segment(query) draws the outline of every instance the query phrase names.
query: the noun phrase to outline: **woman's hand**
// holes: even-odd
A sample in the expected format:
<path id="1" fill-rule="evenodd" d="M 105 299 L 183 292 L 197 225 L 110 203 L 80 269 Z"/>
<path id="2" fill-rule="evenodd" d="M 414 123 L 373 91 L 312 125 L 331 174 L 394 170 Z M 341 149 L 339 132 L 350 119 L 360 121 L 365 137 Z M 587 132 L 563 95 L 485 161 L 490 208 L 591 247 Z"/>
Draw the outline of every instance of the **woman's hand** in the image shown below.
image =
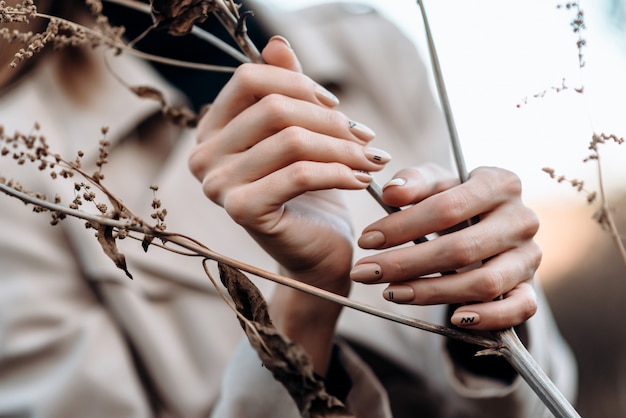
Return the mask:
<path id="1" fill-rule="evenodd" d="M 365 189 L 372 179 L 368 172 L 381 170 L 390 157 L 385 152 L 365 146 L 374 138 L 374 133 L 363 125 L 351 121 L 343 114 L 333 109 L 338 103 L 334 95 L 301 73 L 299 64 L 292 50 L 282 38 L 274 37 L 262 52 L 266 64 L 243 64 L 218 96 L 199 126 L 198 143 L 189 160 L 191 170 L 202 183 L 204 192 L 212 201 L 222 206 L 236 223 L 240 224 L 269 254 L 279 262 L 289 276 L 339 294 L 348 295 L 351 283 L 349 274 L 352 264 L 353 237 L 346 209 L 340 200 L 337 189 Z M 276 324 L 291 338 L 301 343 L 312 355 L 318 372 L 323 374 L 340 306 L 280 285 L 272 302 L 272 315 Z"/>
<path id="2" fill-rule="evenodd" d="M 412 205 L 407 209 L 390 215 L 368 226 L 359 239 L 359 246 L 370 249 L 388 249 L 435 232 L 451 231 L 425 243 L 398 248 L 361 259 L 351 272 L 352 279 L 364 283 L 390 283 L 384 294 L 385 298 L 397 303 L 424 305 L 437 304 L 461 304 L 452 317 L 452 324 L 479 330 L 496 330 L 520 324 L 533 315 L 537 307 L 532 283 L 535 272 L 541 260 L 541 250 L 533 240 L 539 224 L 536 215 L 521 202 L 521 182 L 513 173 L 497 168 L 480 168 L 473 171 L 467 183 L 461 184 L 442 169 L 432 165 L 419 168 L 402 170 L 383 189 L 383 199 L 387 204 L 398 207 Z M 479 215 L 481 222 L 460 230 L 458 224 Z M 456 270 L 460 273 L 429 278 L 424 276 Z"/>
<path id="3" fill-rule="evenodd" d="M 214 202 L 222 206 L 235 221 L 242 226 L 288 271 L 306 277 L 310 283 L 327 288 L 338 287 L 318 274 L 323 271 L 329 281 L 341 274 L 346 276 L 350 268 L 352 251 L 351 234 L 346 212 L 334 189 L 365 189 L 372 178 L 367 172 L 380 170 L 389 159 L 386 153 L 364 146 L 373 138 L 374 134 L 362 125 L 352 123 L 346 116 L 331 108 L 338 103 L 332 94 L 299 72 L 299 63 L 286 42 L 277 37 L 272 39 L 263 51 L 263 57 L 268 64 L 243 64 L 217 98 L 200 124 L 197 145 L 190 158 L 190 169 L 202 183 L 204 192 Z"/>

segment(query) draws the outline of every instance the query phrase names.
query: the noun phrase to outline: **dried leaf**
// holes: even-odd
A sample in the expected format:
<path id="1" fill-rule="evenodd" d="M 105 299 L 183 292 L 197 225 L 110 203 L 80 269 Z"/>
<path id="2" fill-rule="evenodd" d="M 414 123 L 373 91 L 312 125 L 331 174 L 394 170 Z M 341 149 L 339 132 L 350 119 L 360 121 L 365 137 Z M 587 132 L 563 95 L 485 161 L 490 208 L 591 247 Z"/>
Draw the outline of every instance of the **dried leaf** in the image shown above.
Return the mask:
<path id="1" fill-rule="evenodd" d="M 142 247 L 145 253 L 146 252 L 147 252 L 151 244 L 155 237 L 154 236 L 149 234 L 145 234 L 143 239 L 142 242 Z"/>
<path id="2" fill-rule="evenodd" d="M 127 267 L 124 255 L 118 251 L 115 239 L 113 235 L 113 227 L 99 224 L 96 228 L 97 230 L 97 238 L 106 255 L 113 260 L 117 267 L 124 271 L 129 279 L 133 280 L 133 278 Z"/>
<path id="3" fill-rule="evenodd" d="M 139 97 L 156 101 L 160 103 L 162 107 L 166 106 L 166 101 L 163 93 L 157 89 L 149 86 L 131 86 L 130 89 L 133 93 Z"/>
<path id="4" fill-rule="evenodd" d="M 156 28 L 167 28 L 169 34 L 177 36 L 185 35 L 189 33 L 195 23 L 200 23 L 207 19 L 210 13 L 216 10 L 215 0 L 151 0 L 151 11 Z"/>
<path id="5" fill-rule="evenodd" d="M 252 346 L 256 350 L 264 365 L 287 389 L 299 408 L 301 415 L 306 418 L 325 418 L 354 417 L 338 399 L 328 394 L 322 381 L 316 378 L 310 358 L 300 346 L 286 339 L 273 325 L 269 316 L 267 305 L 261 293 L 251 281 L 240 271 L 219 262 L 219 269 L 221 281 L 226 287 L 233 300 L 238 311 L 254 325 L 254 330 L 242 320 L 240 322 Z"/>
<path id="6" fill-rule="evenodd" d="M 203 113 L 198 114 L 185 106 L 180 106 L 172 107 L 167 104 L 164 94 L 159 90 L 149 86 L 131 86 L 129 88 L 134 94 L 140 98 L 156 101 L 160 104 L 163 115 L 171 122 L 178 126 L 193 128 L 197 125 Z"/>

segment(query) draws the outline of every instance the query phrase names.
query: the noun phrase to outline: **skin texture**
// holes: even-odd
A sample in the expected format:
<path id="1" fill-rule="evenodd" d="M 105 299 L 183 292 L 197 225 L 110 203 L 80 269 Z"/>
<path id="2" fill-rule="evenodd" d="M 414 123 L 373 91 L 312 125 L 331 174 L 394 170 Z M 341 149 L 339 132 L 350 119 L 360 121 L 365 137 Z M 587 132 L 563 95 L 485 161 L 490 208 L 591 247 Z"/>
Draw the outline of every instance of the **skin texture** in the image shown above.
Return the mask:
<path id="1" fill-rule="evenodd" d="M 360 170 L 372 172 L 383 168 L 386 158 L 375 161 L 371 155 L 385 156 L 384 152 L 367 147 L 373 136 L 357 129 L 351 130 L 348 117 L 333 109 L 335 101 L 310 79 L 300 73 L 300 64 L 284 39 L 274 37 L 262 52 L 267 65 L 245 64 L 237 71 L 200 124 L 197 145 L 189 159 L 190 169 L 200 181 L 207 197 L 224 208 L 233 219 L 247 230 L 283 267 L 286 275 L 343 295 L 350 291 L 350 279 L 367 283 L 390 283 L 383 296 L 390 300 L 390 291 L 401 297 L 394 302 L 417 304 L 462 304 L 452 318 L 453 323 L 481 330 L 493 330 L 520 324 L 534 314 L 536 307 L 533 278 L 541 258 L 541 251 L 532 239 L 538 228 L 537 217 L 521 202 L 521 181 L 512 173 L 498 168 L 481 168 L 474 171 L 466 184 L 459 185 L 452 175 L 433 165 L 407 169 L 400 172 L 384 187 L 383 200 L 393 206 L 413 205 L 406 210 L 387 216 L 366 228 L 358 242 L 361 247 L 385 250 L 351 265 L 352 239 L 346 211 L 334 189 L 364 189 L 370 179 Z M 336 321 L 340 308 L 331 303 L 280 286 L 270 308 L 277 326 L 312 355 L 317 372 L 323 374 L 326 369 Z M 427 243 L 400 248 L 394 247 L 430 233 L 455 230 L 457 224 L 478 214 L 482 222 L 467 228 L 445 234 Z M 489 260 L 479 268 L 450 276 L 419 278 L 424 275 L 471 266 L 482 260 Z"/>

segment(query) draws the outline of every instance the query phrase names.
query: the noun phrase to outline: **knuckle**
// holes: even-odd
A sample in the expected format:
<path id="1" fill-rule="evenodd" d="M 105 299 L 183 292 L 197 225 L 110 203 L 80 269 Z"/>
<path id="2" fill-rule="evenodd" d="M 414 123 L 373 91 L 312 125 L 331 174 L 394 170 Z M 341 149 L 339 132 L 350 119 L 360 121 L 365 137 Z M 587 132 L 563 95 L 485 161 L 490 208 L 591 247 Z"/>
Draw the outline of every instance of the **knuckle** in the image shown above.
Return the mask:
<path id="1" fill-rule="evenodd" d="M 472 238 L 467 237 L 465 238 L 458 238 L 448 244 L 447 249 L 447 258 L 453 263 L 456 268 L 465 267 L 470 265 L 478 261 L 476 247 L 477 245 Z"/>
<path id="2" fill-rule="evenodd" d="M 251 211 L 252 205 L 249 205 L 249 201 L 243 193 L 233 190 L 228 194 L 224 200 L 223 206 L 225 210 L 234 222 L 243 226 L 248 225 L 251 218 Z"/>
<path id="3" fill-rule="evenodd" d="M 303 128 L 296 126 L 290 126 L 285 128 L 279 132 L 279 141 L 282 152 L 290 156 L 295 160 L 298 160 L 305 155 L 305 149 L 309 142 L 309 137 L 307 131 Z"/>
<path id="4" fill-rule="evenodd" d="M 453 193 L 441 193 L 437 198 L 434 209 L 438 215 L 439 219 L 448 227 L 452 227 L 465 219 L 464 214 L 469 204 L 464 194 L 459 192 Z"/>
<path id="5" fill-rule="evenodd" d="M 538 217 L 536 213 L 530 209 L 524 206 L 523 214 L 519 218 L 521 221 L 521 233 L 523 238 L 529 239 L 535 236 L 538 231 L 540 226 L 540 222 Z"/>
<path id="6" fill-rule="evenodd" d="M 531 290 L 527 295 L 524 301 L 521 306 L 520 315 L 522 322 L 527 320 L 533 316 L 534 316 L 538 309 L 538 305 L 535 292 L 531 289 Z"/>
<path id="7" fill-rule="evenodd" d="M 498 167 L 480 167 L 475 169 L 472 174 L 477 176 L 484 177 L 488 184 L 492 184 L 494 193 L 506 196 L 520 196 L 522 191 L 522 185 L 521 180 L 514 172 Z"/>
<path id="8" fill-rule="evenodd" d="M 250 86 L 256 83 L 258 76 L 258 72 L 255 64 L 247 63 L 243 63 L 237 67 L 234 73 L 232 79 L 244 86 Z"/>
<path id="9" fill-rule="evenodd" d="M 222 205 L 223 187 L 223 179 L 224 177 L 218 174 L 214 171 L 209 171 L 204 177 L 202 181 L 202 188 L 205 195 L 212 201 L 218 204 Z"/>
<path id="10" fill-rule="evenodd" d="M 534 273 L 537 269 L 541 263 L 543 256 L 543 251 L 539 245 L 534 241 L 533 240 L 530 246 L 531 250 L 530 261 L 533 275 L 530 277 L 534 276 Z"/>
<path id="11" fill-rule="evenodd" d="M 200 180 L 204 177 L 204 173 L 207 171 L 206 162 L 204 158 L 203 159 L 203 154 L 200 149 L 196 147 L 189 156 L 187 163 L 189 169 L 196 179 Z"/>
<path id="12" fill-rule="evenodd" d="M 260 103 L 264 112 L 264 118 L 269 121 L 274 126 L 282 128 L 293 124 L 293 106 L 289 99 L 279 94 L 273 93 L 263 97 L 260 101 Z"/>
<path id="13" fill-rule="evenodd" d="M 437 284 L 432 282 L 428 282 L 419 288 L 419 292 L 415 292 L 415 303 L 419 305 L 432 305 L 442 303 L 443 297 L 444 295 Z M 427 281 L 431 279 L 429 279 L 421 279 Z"/>
<path id="14" fill-rule="evenodd" d="M 304 161 L 299 161 L 294 163 L 289 166 L 289 177 L 296 188 L 300 189 L 309 189 L 313 179 L 315 176 L 315 171 L 314 167 L 310 164 Z"/>
<path id="15" fill-rule="evenodd" d="M 479 290 L 479 296 L 481 300 L 486 301 L 494 300 L 503 294 L 503 287 L 504 279 L 502 275 L 501 271 L 494 269 L 486 269 L 483 273 L 482 279 L 480 283 Z"/>

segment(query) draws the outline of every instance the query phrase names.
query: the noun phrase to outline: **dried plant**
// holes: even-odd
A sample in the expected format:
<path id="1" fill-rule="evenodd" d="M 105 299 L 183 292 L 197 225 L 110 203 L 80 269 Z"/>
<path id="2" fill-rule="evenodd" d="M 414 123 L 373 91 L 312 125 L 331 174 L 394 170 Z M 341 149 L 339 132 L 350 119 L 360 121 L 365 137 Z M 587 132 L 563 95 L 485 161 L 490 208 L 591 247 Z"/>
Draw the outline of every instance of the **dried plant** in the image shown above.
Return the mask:
<path id="1" fill-rule="evenodd" d="M 624 264 L 626 265 L 626 249 L 624 242 L 615 222 L 613 214 L 614 210 L 609 203 L 607 194 L 605 190 L 600 149 L 601 145 L 611 142 L 619 145 L 624 143 L 624 138 L 614 134 L 592 132 L 591 139 L 588 144 L 589 155 L 583 159 L 583 163 L 591 162 L 596 164 L 598 185 L 598 191 L 591 191 L 585 188 L 584 182 L 578 179 L 570 179 L 563 175 L 557 175 L 555 168 L 545 166 L 542 170 L 559 183 L 568 183 L 576 190 L 584 194 L 588 203 L 598 205 L 592 218 L 605 230 L 609 232 Z M 578 52 L 578 64 L 581 72 L 585 66 L 585 61 L 583 51 L 587 44 L 583 36 L 583 32 L 586 28 L 583 11 L 578 1 L 567 2 L 556 7 L 575 13 L 570 23 L 572 30 L 576 37 L 576 45 Z M 584 94 L 584 87 L 575 88 L 576 93 Z M 562 87 L 566 88 L 564 82 Z"/>
<path id="2" fill-rule="evenodd" d="M 446 327 L 383 311 L 352 300 L 258 268 L 217 253 L 191 237 L 166 231 L 165 218 L 168 213 L 156 196 L 158 187 L 150 186 L 155 194 L 152 204 L 154 223 L 145 222 L 105 187 L 103 170 L 108 158 L 106 138 L 101 139 L 97 170 L 90 174 L 81 167 L 82 151 L 72 160 L 67 160 L 49 150 L 37 124 L 29 134 L 6 133 L 0 124 L 1 155 L 13 159 L 19 164 L 31 163 L 53 178 L 82 177 L 74 183 L 75 199 L 64 205 L 59 197 L 50 199 L 39 193 L 25 190 L 15 180 L 0 178 L 0 190 L 29 204 L 38 212 L 50 212 L 53 226 L 69 216 L 85 220 L 86 226 L 97 230 L 97 238 L 107 256 L 132 279 L 123 256 L 117 249 L 117 240 L 128 238 L 138 240 L 146 251 L 153 245 L 183 255 L 202 258 L 205 270 L 210 280 L 214 281 L 206 267 L 207 260 L 219 263 L 220 276 L 230 295 L 230 299 L 224 298 L 235 310 L 245 332 L 264 363 L 287 388 L 299 407 L 303 417 L 347 417 L 352 416 L 339 401 L 326 393 L 322 385 L 313 375 L 310 361 L 301 349 L 280 335 L 272 325 L 262 296 L 242 272 L 246 272 L 379 317 L 483 347 L 479 355 L 497 355 L 505 357 L 527 382 L 555 415 L 561 417 L 574 417 L 578 416 L 526 350 L 512 330 L 483 336 L 470 331 Z M 4 1 L 0 1 L 0 23 L 28 23 L 31 19 L 40 18 L 49 20 L 47 28 L 40 34 L 0 29 L 0 37 L 6 41 L 23 43 L 23 47 L 12 62 L 13 66 L 26 59 L 30 59 L 48 44 L 58 47 L 74 45 L 102 46 L 113 49 L 118 53 L 131 53 L 146 59 L 219 71 L 231 71 L 222 67 L 204 66 L 169 60 L 141 53 L 122 40 L 123 29 L 110 26 L 102 11 L 102 4 L 95 0 L 85 0 L 96 21 L 95 28 L 88 28 L 60 18 L 39 13 L 31 0 L 25 0 L 14 7 L 8 7 Z M 232 0 L 196 0 L 166 1 L 152 0 L 150 10 L 154 23 L 151 29 L 165 27 L 173 36 L 196 31 L 195 24 L 213 13 L 229 31 L 249 61 L 262 62 L 259 52 L 246 35 L 246 14 L 240 15 L 238 5 Z M 168 107 L 161 92 L 148 86 L 128 87 L 138 96 L 158 101 L 168 116 Z M 459 146 L 454 149 L 461 180 L 468 178 Z M 131 0 L 108 0 L 146 12 L 146 5 Z M 439 90 L 444 103 L 447 99 L 440 69 L 435 67 Z M 458 144 L 451 114 L 445 109 L 453 144 Z M 436 57 L 423 4 L 419 1 L 430 42 L 431 54 Z M 368 190 L 380 202 L 380 192 L 375 184 Z M 185 126 L 192 126 L 189 115 L 178 116 Z M 95 214 L 81 208 L 93 204 L 97 210 Z M 106 136 L 107 130 L 103 127 L 101 135 Z M 399 209 L 386 207 L 390 211 Z"/>

